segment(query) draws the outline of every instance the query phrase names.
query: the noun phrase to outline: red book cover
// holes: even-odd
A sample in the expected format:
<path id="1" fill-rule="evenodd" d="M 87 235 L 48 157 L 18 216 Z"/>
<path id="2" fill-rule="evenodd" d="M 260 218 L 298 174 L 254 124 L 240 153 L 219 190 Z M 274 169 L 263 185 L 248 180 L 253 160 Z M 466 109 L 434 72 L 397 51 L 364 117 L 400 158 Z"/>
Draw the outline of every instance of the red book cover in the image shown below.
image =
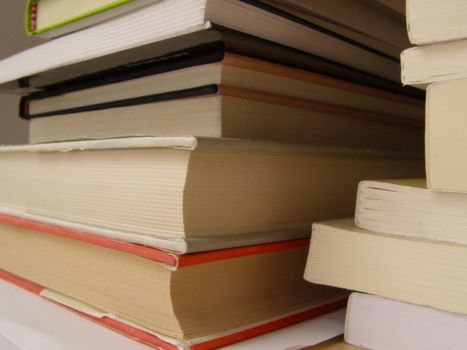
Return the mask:
<path id="1" fill-rule="evenodd" d="M 120 251 L 162 263 L 173 269 L 207 263 L 214 261 L 229 259 L 252 255 L 263 254 L 285 249 L 291 249 L 309 245 L 309 239 L 301 239 L 236 248 L 232 248 L 208 252 L 187 254 L 177 254 L 139 245 L 112 240 L 107 238 L 25 219 L 6 215 L 0 215 L 0 223 L 31 230 L 39 234 L 55 235 L 61 237 Z M 135 325 L 127 323 L 121 320 L 104 316 L 100 317 L 75 309 L 71 305 L 61 304 L 65 308 L 104 326 L 126 335 L 138 341 L 160 349 L 192 349 L 196 350 L 213 349 L 243 340 L 336 310 L 345 306 L 347 298 L 342 298 L 307 309 L 298 311 L 294 313 L 271 319 L 238 329 L 234 329 L 229 332 L 224 332 L 184 343 L 174 339 L 170 339 Z M 0 278 L 10 282 L 32 293 L 58 303 L 57 300 L 52 300 L 46 296 L 44 287 L 3 270 L 0 270 Z"/>

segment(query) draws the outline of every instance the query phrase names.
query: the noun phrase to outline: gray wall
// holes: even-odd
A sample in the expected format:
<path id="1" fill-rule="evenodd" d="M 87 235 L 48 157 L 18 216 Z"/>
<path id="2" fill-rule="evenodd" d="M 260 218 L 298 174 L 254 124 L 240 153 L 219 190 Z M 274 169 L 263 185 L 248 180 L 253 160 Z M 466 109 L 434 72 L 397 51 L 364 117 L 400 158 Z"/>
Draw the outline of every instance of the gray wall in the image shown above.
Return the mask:
<path id="1" fill-rule="evenodd" d="M 2 7 L 2 11 L 0 11 L 0 59 L 40 43 L 40 39 L 30 38 L 25 34 L 23 29 L 24 21 L 24 5 L 27 0 L 0 0 Z M 19 97 L 12 95 L 0 94 L 0 144 L 14 144 L 27 142 L 28 133 L 27 122 L 22 120 L 18 116 L 18 105 Z"/>

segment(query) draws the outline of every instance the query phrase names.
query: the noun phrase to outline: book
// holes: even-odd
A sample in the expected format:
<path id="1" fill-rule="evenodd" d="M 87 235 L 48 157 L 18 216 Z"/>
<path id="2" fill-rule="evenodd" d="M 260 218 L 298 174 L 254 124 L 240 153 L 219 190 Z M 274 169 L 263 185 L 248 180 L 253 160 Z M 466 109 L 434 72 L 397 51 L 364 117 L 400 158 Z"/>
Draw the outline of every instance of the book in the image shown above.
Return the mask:
<path id="1" fill-rule="evenodd" d="M 407 28 L 410 41 L 414 44 L 419 45 L 424 45 L 434 43 L 463 39 L 467 37 L 467 27 L 464 20 L 467 13 L 467 7 L 465 3 L 461 1 L 451 0 L 439 2 L 440 1 L 407 0 Z"/>
<path id="2" fill-rule="evenodd" d="M 310 282 L 353 290 L 413 304 L 429 306 L 441 310 L 463 314 L 467 314 L 467 303 L 464 297 L 467 289 L 467 282 L 462 278 L 467 264 L 467 246 L 459 244 L 384 234 L 357 228 L 351 218 L 313 224 L 312 240 L 304 276 Z"/>
<path id="3" fill-rule="evenodd" d="M 0 212 L 38 219 L 136 243 L 183 252 L 210 249 L 308 236 L 310 222 L 349 215 L 354 211 L 356 185 L 359 180 L 370 177 L 417 177 L 423 173 L 423 160 L 410 153 L 380 152 L 230 139 L 221 139 L 186 137 L 141 137 L 91 141 L 60 142 L 47 144 L 8 146 L 0 148 Z"/>
<path id="4" fill-rule="evenodd" d="M 396 301 L 372 295 L 357 293 L 352 293 L 349 299 L 346 320 L 345 341 L 365 348 L 377 350 L 387 349 L 410 350 L 424 350 L 447 349 L 459 350 L 464 349 L 467 339 L 464 330 L 467 324 L 467 316 L 459 314 L 447 312 L 428 307 Z"/>
<path id="5" fill-rule="evenodd" d="M 305 263 L 309 240 L 296 240 L 196 254 L 180 255 L 136 245 L 112 241 L 105 243 L 96 243 L 94 238 L 82 233 L 74 239 L 75 233 L 57 234 L 55 228 L 45 227 L 33 222 L 21 221 L 15 223 L 14 218 L 0 224 L 1 255 L 0 262 L 3 277 L 14 282 L 16 276 L 33 284 L 27 288 L 44 297 L 87 315 L 99 322 L 128 334 L 134 331 L 134 337 L 164 348 L 214 348 L 288 325 L 344 307 L 348 291 L 308 284 L 302 278 L 302 270 Z"/>
<path id="6" fill-rule="evenodd" d="M 57 304 L 48 300 L 5 280 L 0 280 L 0 321 L 6 327 L 0 327 L 0 344 L 2 344 L 2 350 L 11 350 L 1 342 L 2 336 L 18 347 L 24 350 L 46 350 L 67 348 L 67 350 L 98 349 L 146 350 L 150 349 L 147 345 L 133 340 L 96 322 L 92 322 L 76 312 L 72 312 L 61 304 Z M 314 344 L 343 333 L 345 313 L 345 309 L 341 309 L 302 322 L 237 343 L 222 348 L 226 350 L 246 349 L 275 349 L 291 347 L 297 344 Z M 32 328 L 35 332 L 31 333 Z"/>
<path id="7" fill-rule="evenodd" d="M 173 136 L 194 135 L 204 137 L 223 137 L 321 145 L 400 151 L 423 152 L 423 129 L 420 122 L 362 110 L 249 90 L 218 85 L 155 95 L 132 99 L 115 101 L 96 106 L 78 108 L 81 112 L 58 114 L 48 116 L 31 118 L 29 125 L 29 142 L 33 143 L 135 136 Z M 212 92 L 201 96 L 186 97 L 196 92 Z"/>
<path id="8" fill-rule="evenodd" d="M 343 2 L 338 0 L 325 1 L 287 0 L 270 0 L 266 2 L 283 9 L 320 26 L 398 59 L 402 50 L 410 46 L 405 23 L 405 16 L 401 15 L 395 15 L 395 11 L 387 6 L 383 6 L 375 1 L 371 2 L 364 2 L 356 0 L 352 0 Z M 392 1 L 393 5 L 400 5 L 396 2 Z"/>
<path id="9" fill-rule="evenodd" d="M 465 64 L 464 55 L 467 48 L 467 39 L 459 40 L 414 47 L 404 50 L 401 55 L 401 79 L 403 84 L 412 85 L 425 89 L 427 84 L 457 79 L 461 79 L 467 77 L 467 65 Z"/>
<path id="10" fill-rule="evenodd" d="M 273 94 L 367 110 L 382 114 L 398 116 L 408 119 L 424 120 L 424 102 L 419 99 L 336 79 L 322 75 L 237 54 L 220 52 L 216 54 L 202 54 L 196 57 L 180 58 L 169 57 L 147 69 L 138 68 L 85 81 L 79 84 L 69 84 L 30 94 L 22 98 L 20 109 L 20 115 L 27 118 L 102 108 L 111 106 L 113 101 L 126 100 L 125 105 L 142 103 L 148 101 L 170 99 L 193 96 L 216 92 L 211 85 L 225 85 L 225 89 L 229 87 L 240 88 Z M 197 88 L 205 88 L 200 90 L 193 90 Z"/>
<path id="11" fill-rule="evenodd" d="M 463 244 L 467 244 L 467 224 L 464 213 L 467 208 L 467 197 L 463 194 L 432 191 L 427 188 L 425 179 L 405 179 L 401 180 L 361 181 L 358 187 L 355 217 L 355 222 L 358 227 L 372 231 L 402 236 Z"/>
<path id="12" fill-rule="evenodd" d="M 463 152 L 464 147 L 463 142 L 464 137 L 461 133 L 464 123 L 464 114 L 467 109 L 463 96 L 464 92 L 467 88 L 466 81 L 463 79 L 440 83 L 432 84 L 427 88 L 425 146 L 426 144 L 426 163 L 427 179 L 429 188 L 433 190 L 456 192 L 467 192 L 467 183 L 461 175 L 467 165 Z"/>
<path id="13" fill-rule="evenodd" d="M 79 30 L 112 18 L 154 3 L 159 0 L 81 0 L 78 2 L 68 2 L 52 0 L 27 0 L 26 4 L 25 23 L 25 30 L 27 34 L 49 39 Z"/>
<path id="14" fill-rule="evenodd" d="M 300 50 L 395 82 L 399 80 L 399 65 L 398 60 L 365 47 L 345 38 L 324 30 L 317 26 L 258 1 L 208 0 L 162 0 L 144 8 L 68 35 L 27 50 L 0 61 L 0 83 L 5 83 L 70 64 L 80 62 L 186 34 L 207 30 L 212 27 L 212 23 Z"/>

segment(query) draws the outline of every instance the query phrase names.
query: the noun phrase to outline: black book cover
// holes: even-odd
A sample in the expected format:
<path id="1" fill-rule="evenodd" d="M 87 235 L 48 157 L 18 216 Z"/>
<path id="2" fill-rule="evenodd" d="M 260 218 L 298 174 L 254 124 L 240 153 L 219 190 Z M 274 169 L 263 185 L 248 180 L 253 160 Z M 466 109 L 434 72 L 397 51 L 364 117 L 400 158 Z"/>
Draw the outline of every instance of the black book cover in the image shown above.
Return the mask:
<path id="1" fill-rule="evenodd" d="M 207 63 L 222 59 L 223 53 L 227 51 L 294 67 L 341 79 L 386 90 L 422 99 L 424 98 L 424 92 L 410 87 L 404 87 L 400 84 L 364 72 L 311 54 L 262 39 L 221 27 L 215 25 L 212 29 L 188 34 L 178 37 L 159 42 L 153 43 L 67 66 L 54 69 L 21 80 L 15 83 L 23 88 L 25 93 L 36 90 L 57 91 L 64 89 L 75 90 L 104 83 L 105 79 L 110 83 L 112 79 L 126 79 L 122 77 L 133 69 L 136 74 L 154 74 L 165 71 L 182 68 L 184 63 L 191 60 L 191 65 Z M 12 84 L 2 84 L 1 89 L 12 89 Z M 118 77 L 121 73 L 122 78 Z"/>
<path id="2" fill-rule="evenodd" d="M 28 112 L 29 99 L 23 97 L 20 101 L 20 116 L 25 119 L 37 118 L 56 115 L 60 115 L 113 108 L 124 107 L 135 105 L 151 103 L 192 97 L 215 94 L 218 92 L 218 85 L 208 85 L 199 87 L 162 93 L 149 95 L 126 99 L 118 100 L 102 103 L 78 107 L 31 115 Z"/>

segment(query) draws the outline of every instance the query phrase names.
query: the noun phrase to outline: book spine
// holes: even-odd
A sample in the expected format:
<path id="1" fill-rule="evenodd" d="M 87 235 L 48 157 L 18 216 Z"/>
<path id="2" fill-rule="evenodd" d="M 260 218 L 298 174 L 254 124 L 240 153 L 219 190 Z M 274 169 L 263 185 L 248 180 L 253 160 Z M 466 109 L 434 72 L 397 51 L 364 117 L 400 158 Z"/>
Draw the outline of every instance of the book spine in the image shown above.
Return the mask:
<path id="1" fill-rule="evenodd" d="M 35 34 L 35 32 L 37 28 L 37 20 L 38 4 L 38 0 L 27 0 L 25 8 L 25 20 L 24 18 L 25 30 L 26 34 L 30 36 Z"/>

